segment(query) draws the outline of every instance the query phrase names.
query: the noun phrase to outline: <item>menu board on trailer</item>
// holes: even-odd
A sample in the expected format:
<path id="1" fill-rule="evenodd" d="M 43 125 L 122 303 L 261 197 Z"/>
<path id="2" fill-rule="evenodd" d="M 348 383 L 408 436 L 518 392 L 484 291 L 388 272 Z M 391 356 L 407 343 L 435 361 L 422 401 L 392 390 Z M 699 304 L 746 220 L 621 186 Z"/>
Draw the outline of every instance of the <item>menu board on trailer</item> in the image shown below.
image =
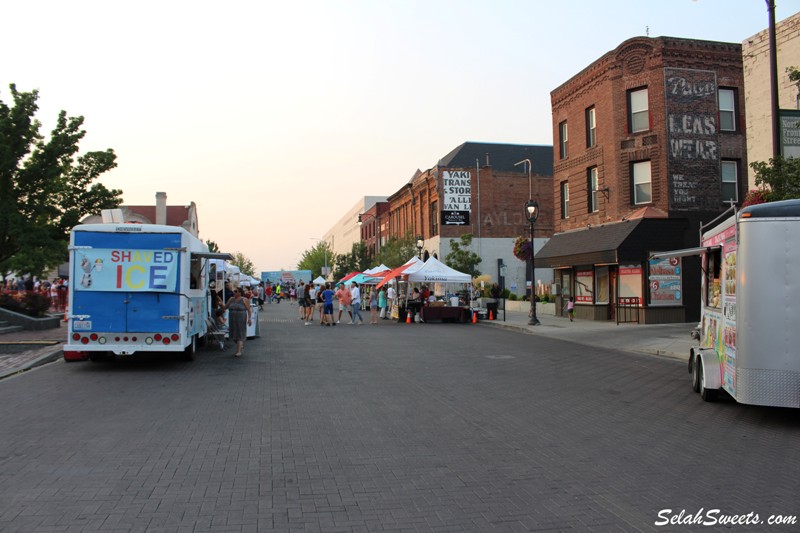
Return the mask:
<path id="1" fill-rule="evenodd" d="M 681 258 L 673 257 L 674 258 L 656 259 L 649 261 L 649 274 L 648 278 L 650 302 L 650 306 L 673 306 L 682 304 L 682 280 L 681 276 L 682 268 Z"/>

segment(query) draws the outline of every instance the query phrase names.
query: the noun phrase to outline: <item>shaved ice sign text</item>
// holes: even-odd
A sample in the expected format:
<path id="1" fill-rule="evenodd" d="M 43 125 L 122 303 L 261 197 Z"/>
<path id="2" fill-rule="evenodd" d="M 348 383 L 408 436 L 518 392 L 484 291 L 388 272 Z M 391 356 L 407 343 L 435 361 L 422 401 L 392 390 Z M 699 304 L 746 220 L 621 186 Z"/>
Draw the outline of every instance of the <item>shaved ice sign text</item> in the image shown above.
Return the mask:
<path id="1" fill-rule="evenodd" d="M 76 290 L 107 291 L 140 291 L 171 292 L 176 290 L 179 267 L 178 254 L 172 251 L 152 250 L 93 249 L 77 252 L 79 261 L 75 274 Z"/>

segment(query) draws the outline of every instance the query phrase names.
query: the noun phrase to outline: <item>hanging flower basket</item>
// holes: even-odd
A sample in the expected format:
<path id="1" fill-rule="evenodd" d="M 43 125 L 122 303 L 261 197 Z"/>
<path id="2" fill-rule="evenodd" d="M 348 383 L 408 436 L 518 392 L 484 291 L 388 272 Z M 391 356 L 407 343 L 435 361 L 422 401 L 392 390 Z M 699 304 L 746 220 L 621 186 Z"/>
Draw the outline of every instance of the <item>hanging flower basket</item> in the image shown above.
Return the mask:
<path id="1" fill-rule="evenodd" d="M 514 245 L 513 252 L 515 257 L 522 261 L 527 261 L 531 259 L 531 255 L 532 249 L 530 240 L 528 238 L 520 236 L 515 240 Z"/>

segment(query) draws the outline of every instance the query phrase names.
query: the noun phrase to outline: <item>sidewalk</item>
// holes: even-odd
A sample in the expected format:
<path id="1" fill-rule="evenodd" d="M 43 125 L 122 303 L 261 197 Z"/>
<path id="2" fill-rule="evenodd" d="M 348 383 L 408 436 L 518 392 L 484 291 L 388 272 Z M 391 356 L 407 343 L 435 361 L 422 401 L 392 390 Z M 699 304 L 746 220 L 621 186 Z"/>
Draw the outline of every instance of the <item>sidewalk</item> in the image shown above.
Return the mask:
<path id="1" fill-rule="evenodd" d="M 0 379 L 4 378 L 29 369 L 58 359 L 62 357 L 62 347 L 67 341 L 67 327 L 65 323 L 61 323 L 59 328 L 34 331 L 35 330 L 27 330 L 0 335 Z"/>
<path id="2" fill-rule="evenodd" d="M 690 348 L 696 345 L 697 341 L 691 340 L 690 333 L 697 323 L 660 324 L 656 325 L 634 324 L 617 324 L 612 321 L 575 320 L 571 323 L 568 318 L 549 315 L 541 315 L 537 316 L 541 324 L 536 326 L 530 326 L 527 312 L 507 311 L 505 319 L 501 308 L 496 321 L 480 320 L 479 324 L 491 327 L 498 327 L 541 336 L 560 339 L 593 347 L 599 347 L 630 352 L 645 353 L 687 361 Z"/>

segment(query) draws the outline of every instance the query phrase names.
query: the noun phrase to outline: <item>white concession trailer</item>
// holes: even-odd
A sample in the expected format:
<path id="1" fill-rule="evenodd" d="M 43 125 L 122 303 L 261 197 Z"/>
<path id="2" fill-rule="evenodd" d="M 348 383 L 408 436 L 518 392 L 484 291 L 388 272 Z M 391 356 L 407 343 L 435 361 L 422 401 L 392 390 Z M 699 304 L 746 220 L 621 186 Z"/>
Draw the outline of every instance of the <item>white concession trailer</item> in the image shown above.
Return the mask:
<path id="1" fill-rule="evenodd" d="M 800 408 L 800 200 L 787 200 L 750 206 L 728 216 L 727 212 L 701 228 L 700 248 L 654 253 L 651 258 L 664 258 L 700 255 L 702 262 L 702 318 L 695 336 L 699 341 L 699 346 L 691 349 L 688 362 L 693 388 L 705 401 L 713 401 L 722 390 L 742 404 Z"/>

